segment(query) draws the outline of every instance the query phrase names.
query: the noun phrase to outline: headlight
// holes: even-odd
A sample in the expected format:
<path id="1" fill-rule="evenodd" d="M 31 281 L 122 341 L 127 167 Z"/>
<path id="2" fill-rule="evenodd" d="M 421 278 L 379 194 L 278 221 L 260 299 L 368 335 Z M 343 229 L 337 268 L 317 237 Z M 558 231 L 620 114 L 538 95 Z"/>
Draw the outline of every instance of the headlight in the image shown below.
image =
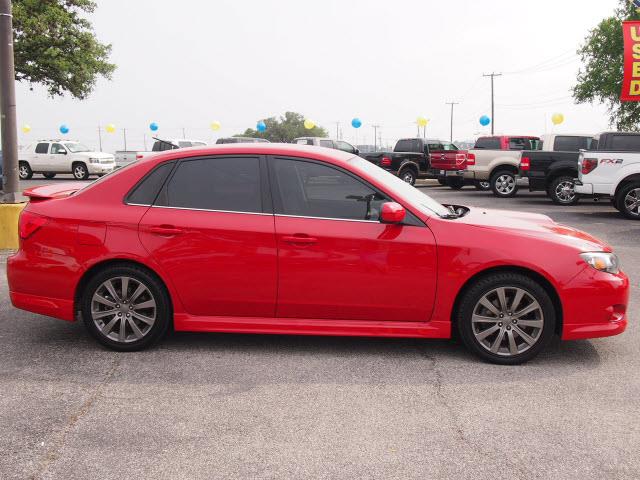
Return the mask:
<path id="1" fill-rule="evenodd" d="M 613 253 L 599 252 L 588 252 L 580 254 L 580 257 L 588 264 L 592 267 L 597 270 L 614 274 L 619 273 L 619 261 L 617 256 Z"/>
<path id="2" fill-rule="evenodd" d="M 100 163 L 100 159 L 98 158 L 89 158 L 89 162 L 92 163 Z"/>

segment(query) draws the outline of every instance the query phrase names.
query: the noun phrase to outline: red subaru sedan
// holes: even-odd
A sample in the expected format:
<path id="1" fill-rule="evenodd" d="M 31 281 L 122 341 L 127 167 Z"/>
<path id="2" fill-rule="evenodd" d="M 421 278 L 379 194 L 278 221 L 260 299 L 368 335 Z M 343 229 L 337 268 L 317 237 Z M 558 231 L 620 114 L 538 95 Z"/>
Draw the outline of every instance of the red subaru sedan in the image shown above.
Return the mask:
<path id="1" fill-rule="evenodd" d="M 503 364 L 521 363 L 534 357 L 556 333 L 566 340 L 615 335 L 625 331 L 629 284 L 609 246 L 587 234 L 556 223 L 545 215 L 444 205 L 360 157 L 331 149 L 281 144 L 236 144 L 165 152 L 126 167 L 87 185 L 61 184 L 33 188 L 25 193 L 32 199 L 20 216 L 20 250 L 9 259 L 7 271 L 12 302 L 18 308 L 70 321 L 82 319 L 90 333 L 104 346 L 123 351 L 142 349 L 159 340 L 169 328 L 181 331 L 441 338 L 457 335 L 471 351 L 488 361 Z"/>

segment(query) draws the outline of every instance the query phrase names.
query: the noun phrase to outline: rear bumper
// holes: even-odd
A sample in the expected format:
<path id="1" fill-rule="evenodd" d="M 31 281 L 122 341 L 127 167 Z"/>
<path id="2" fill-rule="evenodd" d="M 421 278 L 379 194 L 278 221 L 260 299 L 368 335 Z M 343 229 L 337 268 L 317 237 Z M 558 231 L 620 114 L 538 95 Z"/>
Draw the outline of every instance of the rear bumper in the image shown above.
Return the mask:
<path id="1" fill-rule="evenodd" d="M 57 318 L 68 321 L 74 321 L 74 302 L 64 299 L 52 298 L 16 292 L 11 291 L 9 296 L 14 307 L 24 310 L 43 315 Z"/>

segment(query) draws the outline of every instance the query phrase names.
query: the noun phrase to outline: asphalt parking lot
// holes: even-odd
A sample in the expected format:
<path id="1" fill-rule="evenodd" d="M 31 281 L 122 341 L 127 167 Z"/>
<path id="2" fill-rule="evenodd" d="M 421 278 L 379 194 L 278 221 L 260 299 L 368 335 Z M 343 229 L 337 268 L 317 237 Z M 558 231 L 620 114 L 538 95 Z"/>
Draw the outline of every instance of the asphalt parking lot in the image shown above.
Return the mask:
<path id="1" fill-rule="evenodd" d="M 640 223 L 624 219 L 607 203 L 582 202 L 574 207 L 556 207 L 543 194 L 524 192 L 514 199 L 498 199 L 469 187 L 457 192 L 429 181 L 421 187 L 442 202 L 545 213 L 556 220 L 584 230 L 612 244 L 632 282 L 629 329 L 621 336 L 587 341 L 555 342 L 533 362 L 513 368 L 484 364 L 450 341 L 174 333 L 152 350 L 127 354 L 106 351 L 89 338 L 82 326 L 12 309 L 4 274 L 0 279 L 0 478 L 124 478 L 281 479 L 285 478 L 560 479 L 640 479 L 640 332 Z M 24 187 L 44 182 L 34 180 L 22 183 Z"/>

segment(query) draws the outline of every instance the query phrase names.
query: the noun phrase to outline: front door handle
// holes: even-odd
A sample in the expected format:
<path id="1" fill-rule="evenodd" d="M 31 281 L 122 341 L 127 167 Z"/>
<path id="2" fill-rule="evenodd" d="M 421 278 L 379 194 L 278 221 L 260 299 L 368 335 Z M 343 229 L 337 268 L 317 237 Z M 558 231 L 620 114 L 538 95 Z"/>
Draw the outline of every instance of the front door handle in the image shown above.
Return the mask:
<path id="1" fill-rule="evenodd" d="M 159 226 L 153 226 L 149 228 L 149 232 L 157 235 L 166 236 L 174 236 L 183 233 L 183 230 L 175 227 L 171 225 L 161 225 Z"/>
<path id="2" fill-rule="evenodd" d="M 287 243 L 298 245 L 309 245 L 317 243 L 317 238 L 312 237 L 305 235 L 299 234 L 294 235 L 282 237 L 282 240 Z"/>

